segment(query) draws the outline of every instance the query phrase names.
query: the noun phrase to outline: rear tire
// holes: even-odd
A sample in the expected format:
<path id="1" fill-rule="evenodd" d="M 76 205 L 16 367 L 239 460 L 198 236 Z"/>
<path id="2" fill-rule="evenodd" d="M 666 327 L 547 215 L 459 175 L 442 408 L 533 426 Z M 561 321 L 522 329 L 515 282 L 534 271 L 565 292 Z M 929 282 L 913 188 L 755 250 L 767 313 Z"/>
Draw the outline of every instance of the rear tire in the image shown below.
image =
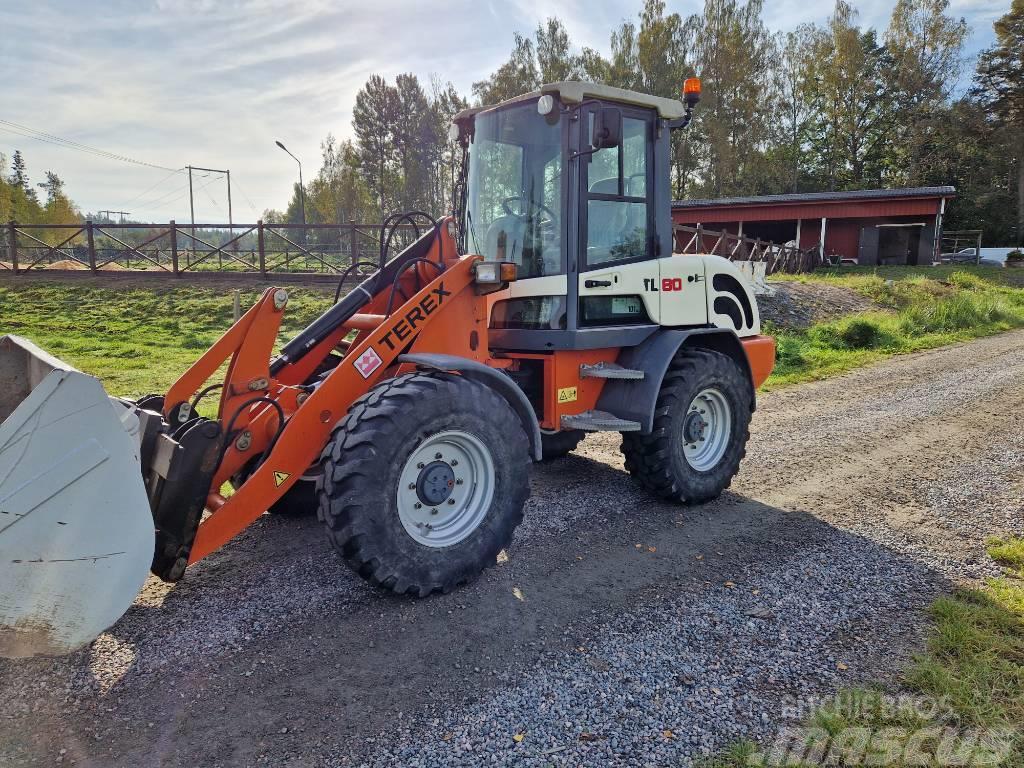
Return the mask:
<path id="1" fill-rule="evenodd" d="M 691 504 L 704 502 L 716 498 L 731 483 L 745 454 L 752 408 L 750 385 L 744 373 L 734 361 L 726 355 L 704 349 L 686 349 L 676 355 L 663 379 L 655 408 L 653 428 L 650 434 L 624 433 L 621 447 L 627 471 L 647 490 L 665 499 Z"/>
<path id="2" fill-rule="evenodd" d="M 586 436 L 586 432 L 582 430 L 565 430 L 554 433 L 542 433 L 541 437 L 542 443 L 542 461 L 548 461 L 563 457 L 575 449 Z"/>
<path id="3" fill-rule="evenodd" d="M 530 459 L 528 439 L 517 416 L 505 399 L 485 385 L 448 373 L 416 373 L 385 380 L 356 401 L 336 429 L 321 456 L 322 474 L 317 483 L 318 511 L 333 547 L 355 571 L 375 585 L 396 593 L 423 596 L 437 591 L 447 592 L 479 575 L 511 541 L 529 495 L 528 470 Z"/>

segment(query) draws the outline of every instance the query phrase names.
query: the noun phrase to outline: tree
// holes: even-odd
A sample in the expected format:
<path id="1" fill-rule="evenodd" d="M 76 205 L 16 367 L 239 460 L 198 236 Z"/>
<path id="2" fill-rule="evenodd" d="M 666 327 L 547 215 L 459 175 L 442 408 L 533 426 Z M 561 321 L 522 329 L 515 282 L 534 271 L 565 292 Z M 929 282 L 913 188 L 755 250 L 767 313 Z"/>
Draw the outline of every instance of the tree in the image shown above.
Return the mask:
<path id="1" fill-rule="evenodd" d="M 351 141 L 337 142 L 333 135 L 329 134 L 321 145 L 323 162 L 317 176 L 309 183 L 306 198 L 307 215 L 312 222 L 345 224 L 349 222 L 367 222 L 381 219 L 380 212 L 360 171 L 358 150 Z M 335 247 L 341 245 L 339 230 L 315 230 L 316 242 L 322 246 Z"/>
<path id="2" fill-rule="evenodd" d="M 775 68 L 775 79 L 778 85 L 779 120 L 776 126 L 777 132 L 769 155 L 775 170 L 775 192 L 798 192 L 801 187 L 801 179 L 807 174 L 804 168 L 808 128 L 812 113 L 809 98 L 811 91 L 811 45 L 818 31 L 813 24 L 801 24 L 793 31 L 786 33 L 784 41 L 780 41 L 781 52 Z"/>
<path id="3" fill-rule="evenodd" d="M 557 17 L 551 17 L 538 26 L 535 33 L 537 65 L 539 84 L 573 80 L 579 77 L 581 70 L 579 57 L 572 55 L 568 34 L 562 22 Z"/>
<path id="4" fill-rule="evenodd" d="M 433 202 L 432 197 L 433 148 L 440 140 L 436 119 L 417 77 L 412 74 L 401 74 L 396 80 L 397 105 L 399 120 L 392 130 L 398 161 L 398 172 L 396 180 L 399 187 L 398 198 L 399 208 L 404 210 L 429 208 Z"/>
<path id="5" fill-rule="evenodd" d="M 1024 246 L 1024 0 L 1013 0 L 1010 11 L 994 23 L 997 44 L 982 53 L 979 60 L 973 93 L 992 120 L 998 135 L 1004 140 L 1014 159 L 1016 166 L 1016 244 Z"/>
<path id="6" fill-rule="evenodd" d="M 940 121 L 947 110 L 950 93 L 960 74 L 962 50 L 968 29 L 964 19 L 956 20 L 946 14 L 949 6 L 948 0 L 897 0 L 883 40 L 892 62 L 890 81 L 893 93 L 892 108 L 897 116 L 892 125 L 890 171 L 896 183 L 920 184 L 920 167 L 928 161 L 924 155 L 933 144 L 932 137 L 946 127 Z"/>
<path id="7" fill-rule="evenodd" d="M 471 89 L 480 104 L 494 104 L 534 90 L 540 86 L 540 74 L 538 70 L 534 45 L 532 41 L 517 32 L 514 36 L 513 50 L 508 61 L 503 64 L 485 80 L 474 83 Z"/>
<path id="8" fill-rule="evenodd" d="M 74 204 L 67 196 L 64 191 L 64 182 L 57 174 L 51 171 L 46 171 L 46 182 L 42 185 L 47 193 L 47 198 L 42 215 L 42 220 L 46 223 L 59 224 L 75 222 L 81 219 L 81 213 Z"/>
<path id="9" fill-rule="evenodd" d="M 24 203 L 14 206 L 16 210 L 27 205 L 33 205 L 38 206 L 38 197 L 29 180 L 26 163 L 20 150 L 15 150 L 11 163 L 11 175 L 9 179 L 10 184 L 15 190 L 15 198 Z"/>
<path id="10" fill-rule="evenodd" d="M 703 15 L 690 19 L 694 37 L 695 66 L 708 85 L 690 139 L 700 166 L 706 192 L 716 196 L 759 191 L 764 173 L 764 155 L 770 136 L 772 123 L 775 119 L 771 103 L 770 65 L 775 57 L 775 40 L 768 32 L 762 20 L 762 0 L 749 0 L 745 6 L 734 0 L 706 0 Z"/>
<path id="11" fill-rule="evenodd" d="M 363 88 L 357 93 L 353 115 L 352 125 L 360 158 L 360 168 L 364 179 L 375 198 L 381 211 L 394 208 L 395 199 L 393 187 L 390 183 L 395 155 L 394 129 L 401 117 L 399 110 L 399 97 L 396 89 L 392 87 L 379 75 L 372 75 Z"/>
<path id="12" fill-rule="evenodd" d="M 57 174 L 51 171 L 46 171 L 46 181 L 42 185 L 47 193 L 47 205 L 51 204 L 59 199 L 64 197 L 63 191 L 64 183 Z"/>
<path id="13" fill-rule="evenodd" d="M 837 0 L 826 29 L 818 31 L 811 43 L 811 66 L 809 70 L 809 102 L 813 114 L 809 128 L 809 141 L 816 184 L 831 190 L 884 186 L 887 153 L 892 141 L 891 129 L 894 123 L 893 96 L 887 78 L 893 65 L 884 48 L 878 44 L 875 30 L 862 31 L 855 23 L 856 13 L 844 0 Z"/>
<path id="14" fill-rule="evenodd" d="M 454 211 L 455 203 L 452 197 L 462 153 L 461 146 L 448 137 L 448 129 L 457 113 L 469 107 L 468 101 L 460 95 L 451 81 L 442 83 L 436 76 L 432 81 L 432 92 L 431 109 L 433 113 L 439 140 L 433 148 L 433 172 L 432 177 L 434 181 L 433 205 L 429 210 L 440 214 Z"/>
<path id="15" fill-rule="evenodd" d="M 955 185 L 958 195 L 950 202 L 943 220 L 945 229 L 983 229 L 985 241 L 991 244 L 1009 244 L 1013 242 L 1015 202 L 1013 191 L 1014 164 L 1012 151 L 1003 132 L 996 130 L 985 110 L 976 100 L 968 96 L 944 108 L 937 117 L 944 128 L 933 133 L 918 169 L 920 183 L 924 185 Z"/>

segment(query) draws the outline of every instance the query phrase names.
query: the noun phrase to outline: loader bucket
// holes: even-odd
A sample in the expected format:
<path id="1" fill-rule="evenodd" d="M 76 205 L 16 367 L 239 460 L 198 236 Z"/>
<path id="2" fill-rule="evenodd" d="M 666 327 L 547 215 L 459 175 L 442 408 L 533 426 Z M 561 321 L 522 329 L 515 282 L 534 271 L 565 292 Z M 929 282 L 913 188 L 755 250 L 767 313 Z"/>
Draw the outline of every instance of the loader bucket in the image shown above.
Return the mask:
<path id="1" fill-rule="evenodd" d="M 131 405 L 108 397 L 98 379 L 77 371 L 19 336 L 0 336 L 0 657 L 65 654 L 93 640 L 128 609 L 145 581 L 154 551 L 154 525 L 139 465 L 139 420 Z"/>

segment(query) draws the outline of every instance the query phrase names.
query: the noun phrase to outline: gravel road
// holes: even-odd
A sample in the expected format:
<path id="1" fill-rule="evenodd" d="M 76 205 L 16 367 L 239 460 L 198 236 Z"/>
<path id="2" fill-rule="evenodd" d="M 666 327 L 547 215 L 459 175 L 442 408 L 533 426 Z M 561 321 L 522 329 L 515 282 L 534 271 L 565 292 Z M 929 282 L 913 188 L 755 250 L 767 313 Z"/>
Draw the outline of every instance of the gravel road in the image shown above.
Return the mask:
<path id="1" fill-rule="evenodd" d="M 85 766 L 685 765 L 744 736 L 768 737 L 784 722 L 794 703 L 862 681 L 891 678 L 922 636 L 922 610 L 936 594 L 996 572 L 982 545 L 989 534 L 1024 533 L 1022 500 L 1024 331 L 893 360 L 842 377 L 761 395 L 746 461 L 729 494 L 695 509 L 661 504 L 638 490 L 624 473 L 615 435 L 591 435 L 573 456 L 532 470 L 532 498 L 512 548 L 480 581 L 451 595 L 416 601 L 383 596 L 347 571 L 331 554 L 315 521 L 264 517 L 237 540 L 196 567 L 173 589 L 154 580 L 123 620 L 87 650 L 62 660 L 0 661 L 0 765 L 64 763 Z"/>

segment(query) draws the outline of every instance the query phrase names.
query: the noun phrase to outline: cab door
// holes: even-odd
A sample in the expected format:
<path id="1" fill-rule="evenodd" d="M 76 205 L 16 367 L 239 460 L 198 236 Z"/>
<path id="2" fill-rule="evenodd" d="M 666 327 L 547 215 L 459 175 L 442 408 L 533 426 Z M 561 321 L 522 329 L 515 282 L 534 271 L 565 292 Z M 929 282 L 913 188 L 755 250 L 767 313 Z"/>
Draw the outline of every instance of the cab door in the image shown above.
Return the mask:
<path id="1" fill-rule="evenodd" d="M 653 111 L 620 106 L 622 114 L 622 141 L 620 146 L 603 149 L 580 157 L 580 223 L 579 227 L 578 324 L 580 328 L 607 325 L 627 325 L 658 322 L 660 294 L 651 288 L 658 277 L 656 262 L 655 214 L 653 201 L 654 139 L 655 117 Z M 590 146 L 596 107 L 584 112 L 581 146 Z"/>

